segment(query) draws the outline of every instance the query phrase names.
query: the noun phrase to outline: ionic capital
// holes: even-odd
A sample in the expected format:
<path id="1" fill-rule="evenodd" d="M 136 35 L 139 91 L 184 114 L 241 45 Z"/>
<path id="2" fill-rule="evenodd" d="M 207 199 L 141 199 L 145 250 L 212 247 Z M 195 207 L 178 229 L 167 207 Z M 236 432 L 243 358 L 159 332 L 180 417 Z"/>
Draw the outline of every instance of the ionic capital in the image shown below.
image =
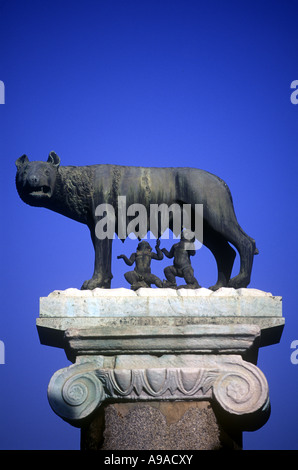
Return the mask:
<path id="1" fill-rule="evenodd" d="M 218 358 L 211 356 L 207 361 L 205 356 L 197 367 L 167 367 L 139 369 L 108 369 L 98 368 L 96 362 L 87 362 L 73 365 L 67 368 L 59 370 L 53 375 L 48 388 L 48 396 L 51 407 L 62 418 L 75 426 L 81 426 L 103 402 L 133 401 L 206 400 L 210 401 L 219 414 L 232 420 L 235 425 L 242 429 L 250 429 L 251 423 L 256 427 L 260 427 L 268 419 L 269 399 L 267 382 L 262 372 L 254 365 L 243 360 L 238 356 L 229 356 Z"/>

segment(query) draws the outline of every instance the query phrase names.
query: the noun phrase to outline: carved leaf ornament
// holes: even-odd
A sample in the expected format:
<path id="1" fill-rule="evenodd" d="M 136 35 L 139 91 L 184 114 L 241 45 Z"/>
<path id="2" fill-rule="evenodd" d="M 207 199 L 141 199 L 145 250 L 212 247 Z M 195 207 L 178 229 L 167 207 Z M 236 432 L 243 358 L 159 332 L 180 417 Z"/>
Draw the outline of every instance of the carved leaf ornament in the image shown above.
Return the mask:
<path id="1" fill-rule="evenodd" d="M 106 400 L 148 400 L 203 399 L 213 401 L 223 410 L 233 416 L 245 416 L 263 412 L 268 407 L 268 387 L 266 379 L 262 372 L 254 365 L 243 361 L 239 363 L 226 361 L 217 367 L 187 368 L 119 369 L 98 369 L 95 363 L 90 362 L 71 366 L 56 372 L 51 379 L 48 389 L 48 396 L 51 407 L 61 417 L 75 426 L 80 426 L 81 422 L 87 418 Z"/>

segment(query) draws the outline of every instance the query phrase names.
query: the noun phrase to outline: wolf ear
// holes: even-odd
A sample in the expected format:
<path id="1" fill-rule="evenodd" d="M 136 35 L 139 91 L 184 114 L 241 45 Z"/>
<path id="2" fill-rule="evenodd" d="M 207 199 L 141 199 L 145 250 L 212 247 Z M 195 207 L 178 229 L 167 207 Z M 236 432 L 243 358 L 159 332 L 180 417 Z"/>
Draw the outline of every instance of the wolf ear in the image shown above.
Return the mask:
<path id="1" fill-rule="evenodd" d="M 18 169 L 20 167 L 25 163 L 29 162 L 29 160 L 27 156 L 28 155 L 23 154 L 25 155 L 23 155 L 17 159 L 15 163 Z"/>
<path id="2" fill-rule="evenodd" d="M 58 168 L 60 164 L 60 159 L 58 155 L 55 152 L 51 151 L 48 157 L 48 158 L 47 162 L 52 164 L 53 165 L 58 169 Z"/>

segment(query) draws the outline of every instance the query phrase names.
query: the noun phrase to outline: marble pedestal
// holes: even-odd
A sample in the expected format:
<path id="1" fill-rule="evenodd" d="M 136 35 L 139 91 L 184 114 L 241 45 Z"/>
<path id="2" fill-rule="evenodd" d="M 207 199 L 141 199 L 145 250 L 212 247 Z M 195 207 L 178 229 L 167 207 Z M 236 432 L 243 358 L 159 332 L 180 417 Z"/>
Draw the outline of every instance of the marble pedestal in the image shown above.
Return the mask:
<path id="1" fill-rule="evenodd" d="M 203 288 L 195 290 L 179 289 L 140 289 L 136 291 L 117 289 L 85 291 L 74 289 L 53 292 L 47 297 L 40 299 L 40 315 L 36 322 L 41 344 L 63 348 L 72 365 L 56 372 L 50 380 L 48 391 L 49 402 L 54 412 L 67 422 L 82 429 L 82 449 L 136 450 L 141 449 L 156 450 L 240 448 L 242 430 L 255 430 L 268 420 L 270 408 L 268 386 L 265 376 L 256 365 L 259 348 L 279 342 L 284 324 L 281 298 L 255 289 L 236 289 L 222 288 L 215 292 Z"/>

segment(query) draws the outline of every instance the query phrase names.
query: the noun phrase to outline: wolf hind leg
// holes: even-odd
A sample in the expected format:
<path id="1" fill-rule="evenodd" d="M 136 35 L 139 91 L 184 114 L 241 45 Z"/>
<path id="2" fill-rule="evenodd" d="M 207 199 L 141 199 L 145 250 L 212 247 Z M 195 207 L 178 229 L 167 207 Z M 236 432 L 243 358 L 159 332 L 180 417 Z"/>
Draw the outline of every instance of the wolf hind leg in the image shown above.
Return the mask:
<path id="1" fill-rule="evenodd" d="M 235 250 L 231 247 L 227 240 L 216 232 L 209 231 L 206 237 L 204 232 L 204 244 L 212 253 L 215 258 L 217 266 L 218 276 L 216 284 L 208 288 L 215 291 L 221 287 L 227 287 L 230 279 L 236 254 Z"/>
<path id="2" fill-rule="evenodd" d="M 240 258 L 240 270 L 238 275 L 229 280 L 228 287 L 239 288 L 244 288 L 248 286 L 250 282 L 251 278 L 251 273 L 254 259 L 254 255 L 258 253 L 256 246 L 255 240 L 250 237 L 243 231 L 241 227 L 237 223 L 237 225 L 233 227 L 229 226 L 227 230 L 227 237 L 230 243 L 232 243 L 236 248 L 239 254 Z"/>

